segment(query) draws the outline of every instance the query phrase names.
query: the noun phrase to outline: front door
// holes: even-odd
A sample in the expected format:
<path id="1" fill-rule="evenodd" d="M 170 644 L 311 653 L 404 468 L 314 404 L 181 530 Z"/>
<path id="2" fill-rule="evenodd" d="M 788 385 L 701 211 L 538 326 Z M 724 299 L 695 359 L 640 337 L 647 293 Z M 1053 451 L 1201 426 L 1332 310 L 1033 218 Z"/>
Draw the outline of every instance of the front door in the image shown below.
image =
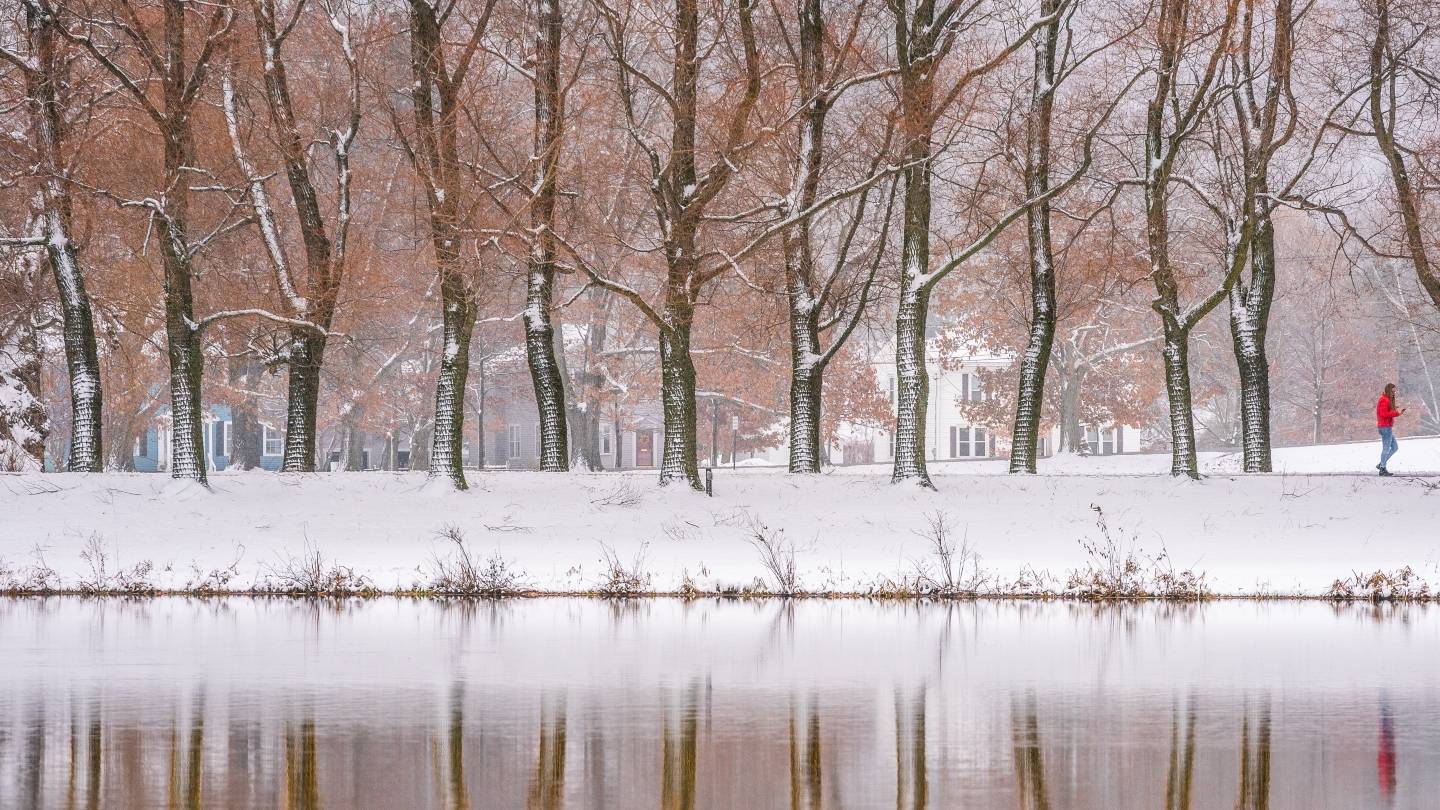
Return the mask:
<path id="1" fill-rule="evenodd" d="M 636 432 L 636 451 L 635 466 L 640 467 L 650 467 L 654 466 L 653 453 L 653 433 L 648 431 Z"/>

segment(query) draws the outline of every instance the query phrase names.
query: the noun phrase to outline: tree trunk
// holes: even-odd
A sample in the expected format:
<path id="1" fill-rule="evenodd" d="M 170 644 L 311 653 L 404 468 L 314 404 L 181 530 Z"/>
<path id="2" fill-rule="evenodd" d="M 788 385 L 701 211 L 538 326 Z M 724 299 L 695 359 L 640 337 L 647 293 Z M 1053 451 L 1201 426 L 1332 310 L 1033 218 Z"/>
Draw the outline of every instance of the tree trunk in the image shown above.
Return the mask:
<path id="1" fill-rule="evenodd" d="M 1251 246 L 1251 277 L 1249 285 L 1237 284 L 1231 291 L 1230 323 L 1233 347 L 1239 372 L 1242 440 L 1245 472 L 1270 472 L 1272 468 L 1271 447 L 1269 372 L 1266 342 L 1269 313 L 1275 287 L 1275 258 L 1273 225 L 1268 215 L 1262 215 Z"/>
<path id="2" fill-rule="evenodd" d="M 563 99 L 560 76 L 562 16 L 559 3 L 554 0 L 536 0 L 534 91 L 534 153 L 537 165 L 531 212 L 531 227 L 534 234 L 527 280 L 527 303 L 524 315 L 527 358 L 535 394 L 540 428 L 540 470 L 562 472 L 569 469 L 570 451 L 564 381 L 556 355 L 556 337 L 551 317 L 555 267 L 555 205 L 557 194 L 557 175 L 563 130 Z"/>
<path id="3" fill-rule="evenodd" d="M 476 317 L 475 304 L 459 284 L 442 282 L 442 295 L 445 299 L 442 330 L 443 346 L 435 397 L 435 412 L 428 470 L 431 478 L 445 476 L 456 489 L 467 489 L 463 466 L 463 428 L 465 393 L 469 362 L 469 347 Z"/>
<path id="4" fill-rule="evenodd" d="M 339 467 L 345 471 L 364 471 L 364 443 L 365 435 L 359 426 L 364 410 L 357 406 L 351 408 L 342 420 L 341 455 Z"/>
<path id="5" fill-rule="evenodd" d="M 432 423 L 426 418 L 416 426 L 411 435 L 411 449 L 409 469 L 413 471 L 428 471 L 431 467 L 430 454 Z"/>
<path id="6" fill-rule="evenodd" d="M 698 471 L 696 432 L 696 374 L 690 347 L 692 312 L 685 306 L 677 306 L 666 312 L 668 325 L 660 330 L 661 389 L 664 425 L 664 434 L 660 480 L 661 486 L 682 480 L 695 490 L 703 490 Z"/>
<path id="7" fill-rule="evenodd" d="M 820 444 L 824 363 L 819 361 L 819 339 L 814 320 L 809 311 L 792 304 L 790 317 L 791 325 L 791 356 L 792 362 L 789 393 L 790 407 L 790 431 L 789 473 L 820 473 L 821 466 Z"/>
<path id="8" fill-rule="evenodd" d="M 293 329 L 291 335 L 290 353 L 288 360 L 286 427 L 282 472 L 313 472 L 316 468 L 316 427 L 321 371 L 326 340 L 312 331 L 304 329 Z"/>
<path id="9" fill-rule="evenodd" d="M 934 488 L 927 471 L 925 455 L 929 383 L 926 365 L 926 343 L 925 336 L 930 290 L 923 288 L 902 289 L 896 324 L 897 346 L 896 350 L 897 408 L 895 431 L 895 455 L 892 482 L 910 480 L 928 488 Z M 911 235 L 906 234 L 906 242 L 911 241 Z"/>
<path id="10" fill-rule="evenodd" d="M 1031 316 L 1028 342 L 1021 359 L 1017 404 L 1009 469 L 1011 473 L 1035 473 L 1045 382 L 1055 333 L 1056 299 L 1049 199 L 1026 210 L 1031 293 Z M 1054 21 L 1041 29 L 1032 41 L 1035 54 L 1032 84 L 1031 120 L 1027 129 L 1027 149 L 1025 175 L 1027 198 L 1040 198 L 1050 190 L 1049 176 L 1056 51 L 1061 21 L 1057 15 Z M 1042 0 L 1041 16 L 1055 14 L 1058 0 Z"/>
<path id="11" fill-rule="evenodd" d="M 58 86 L 68 71 L 68 64 L 58 49 L 58 19 L 53 15 L 42 15 L 36 6 L 25 5 L 35 68 L 27 72 L 28 96 L 42 182 L 43 217 L 46 253 L 57 289 L 63 325 L 63 339 L 71 398 L 72 428 L 67 464 L 70 472 L 100 472 L 103 468 L 101 431 L 102 388 L 91 302 L 71 233 L 71 205 L 64 148 L 65 122 Z"/>
<path id="12" fill-rule="evenodd" d="M 231 358 L 227 376 L 230 387 L 239 392 L 232 402 L 231 454 L 229 466 L 241 470 L 250 470 L 259 466 L 263 450 L 263 429 L 259 421 L 258 409 L 252 391 L 259 368 L 253 359 L 248 356 Z"/>
<path id="13" fill-rule="evenodd" d="M 192 251 L 188 236 L 188 208 L 193 148 L 191 101 L 187 99 L 185 53 L 186 5 L 178 0 L 168 0 L 164 5 L 165 50 L 164 111 L 163 147 L 165 203 L 155 222 L 162 254 L 164 303 L 172 422 L 171 475 L 207 484 L 207 466 L 204 456 L 202 404 L 203 347 L 194 312 Z"/>
<path id="14" fill-rule="evenodd" d="M 924 55 L 932 45 L 934 5 L 922 3 L 917 6 L 907 34 L 906 26 L 896 25 L 897 47 L 907 55 L 901 67 L 902 122 L 906 139 L 903 155 L 908 164 L 903 172 L 904 188 L 896 329 L 896 417 L 894 433 L 894 461 L 892 482 L 913 481 L 923 487 L 933 489 L 925 463 L 926 417 L 929 389 L 926 361 L 926 336 L 930 290 L 931 152 L 934 123 L 933 57 Z M 921 41 L 911 41 L 922 33 Z"/>
<path id="15" fill-rule="evenodd" d="M 1061 412 L 1060 417 L 1061 433 L 1059 447 L 1065 452 L 1079 454 L 1088 454 L 1089 449 L 1080 420 L 1080 400 L 1083 387 L 1083 371 L 1077 368 L 1070 371 L 1061 382 Z"/>
<path id="16" fill-rule="evenodd" d="M 1376 19 L 1374 39 L 1369 57 L 1370 87 L 1368 102 L 1371 127 L 1377 144 L 1386 162 L 1394 193 L 1394 199 L 1406 245 L 1419 282 L 1436 308 L 1440 308 L 1440 276 L 1431 264 L 1420 197 L 1407 167 L 1405 151 L 1391 127 L 1396 106 L 1402 102 L 1395 95 L 1396 80 L 1393 74 L 1401 69 L 1392 53 L 1390 7 L 1390 0 L 1379 0 L 1374 4 Z"/>
<path id="17" fill-rule="evenodd" d="M 1162 350 L 1172 442 L 1172 476 L 1184 475 L 1196 480 L 1200 478 L 1196 453 L 1191 385 L 1188 363 L 1189 331 L 1166 326 Z"/>

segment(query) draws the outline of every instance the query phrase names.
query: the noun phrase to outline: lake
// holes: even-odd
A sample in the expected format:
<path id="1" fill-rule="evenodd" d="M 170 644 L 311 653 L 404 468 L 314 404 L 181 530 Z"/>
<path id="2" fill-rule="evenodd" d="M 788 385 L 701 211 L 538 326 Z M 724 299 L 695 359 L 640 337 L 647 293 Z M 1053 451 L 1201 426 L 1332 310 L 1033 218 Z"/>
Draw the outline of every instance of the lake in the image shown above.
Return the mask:
<path id="1" fill-rule="evenodd" d="M 26 597 L 0 599 L 0 808 L 659 808 L 1097 808 L 1434 808 L 1440 798 L 1440 607 L 1225 600 L 1201 605 L 1032 602 L 927 603 L 805 600 L 596 600 L 551 598 L 489 602 L 452 601 Z"/>

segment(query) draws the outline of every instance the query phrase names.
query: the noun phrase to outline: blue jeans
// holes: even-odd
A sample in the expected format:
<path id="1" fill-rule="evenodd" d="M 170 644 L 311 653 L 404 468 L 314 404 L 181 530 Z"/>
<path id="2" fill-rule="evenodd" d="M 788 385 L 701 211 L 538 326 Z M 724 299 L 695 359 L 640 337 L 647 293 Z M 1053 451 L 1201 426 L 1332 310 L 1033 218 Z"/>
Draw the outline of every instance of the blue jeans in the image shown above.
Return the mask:
<path id="1" fill-rule="evenodd" d="M 1387 427 L 1378 428 L 1382 443 L 1382 448 L 1379 466 L 1383 469 L 1387 467 L 1388 460 L 1398 451 L 1398 443 L 1393 434 L 1393 428 Z"/>

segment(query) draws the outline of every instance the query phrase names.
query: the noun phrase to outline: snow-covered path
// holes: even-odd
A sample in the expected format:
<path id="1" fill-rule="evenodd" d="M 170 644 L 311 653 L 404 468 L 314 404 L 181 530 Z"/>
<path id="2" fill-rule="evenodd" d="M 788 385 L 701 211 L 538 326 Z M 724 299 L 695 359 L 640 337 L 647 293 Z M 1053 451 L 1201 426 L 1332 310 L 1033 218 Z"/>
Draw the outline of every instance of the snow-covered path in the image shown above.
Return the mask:
<path id="1" fill-rule="evenodd" d="M 1436 478 L 1335 475 L 1369 459 L 1368 444 L 1279 451 L 1279 464 L 1296 472 L 1251 476 L 1224 474 L 1225 457 L 1205 459 L 1213 474 L 1199 482 L 1145 474 L 1165 457 L 1131 456 L 1063 461 L 1073 469 L 1034 476 L 987 475 L 1002 468 L 998 461 L 936 466 L 936 492 L 891 485 L 878 467 L 800 479 L 768 470 L 717 471 L 714 498 L 674 488 L 658 489 L 651 474 L 472 473 L 472 491 L 431 493 L 422 474 L 358 473 L 283 475 L 259 472 L 214 475 L 211 492 L 155 474 L 0 474 L 0 586 L 32 574 L 41 561 L 70 587 L 97 576 L 82 552 L 103 549 L 107 575 L 148 560 L 150 583 L 180 590 L 234 564 L 228 587 L 242 589 L 263 583 L 296 559 L 318 550 L 327 564 L 347 566 L 385 590 L 428 585 L 453 546 L 438 536 L 448 525 L 460 528 L 481 561 L 496 553 L 534 589 L 563 591 L 590 590 L 603 583 L 606 547 L 620 562 L 648 573 L 652 590 L 677 590 L 688 580 L 703 591 L 772 581 L 751 538 L 756 526 L 794 549 L 799 583 L 804 589 L 861 592 L 912 580 L 922 567 L 937 573 L 927 530 L 934 515 L 943 513 L 957 541 L 968 543 L 993 585 L 1012 583 L 1026 571 L 1047 573 L 1053 586 L 1062 586 L 1069 571 L 1103 563 L 1082 546 L 1103 541 L 1093 507 L 1100 507 L 1121 550 L 1144 562 L 1168 554 L 1159 566 L 1205 574 L 1210 589 L 1221 595 L 1325 594 L 1337 578 L 1408 566 L 1429 583 L 1440 583 L 1440 493 Z M 1408 463 L 1440 471 L 1440 438 L 1401 444 Z"/>

